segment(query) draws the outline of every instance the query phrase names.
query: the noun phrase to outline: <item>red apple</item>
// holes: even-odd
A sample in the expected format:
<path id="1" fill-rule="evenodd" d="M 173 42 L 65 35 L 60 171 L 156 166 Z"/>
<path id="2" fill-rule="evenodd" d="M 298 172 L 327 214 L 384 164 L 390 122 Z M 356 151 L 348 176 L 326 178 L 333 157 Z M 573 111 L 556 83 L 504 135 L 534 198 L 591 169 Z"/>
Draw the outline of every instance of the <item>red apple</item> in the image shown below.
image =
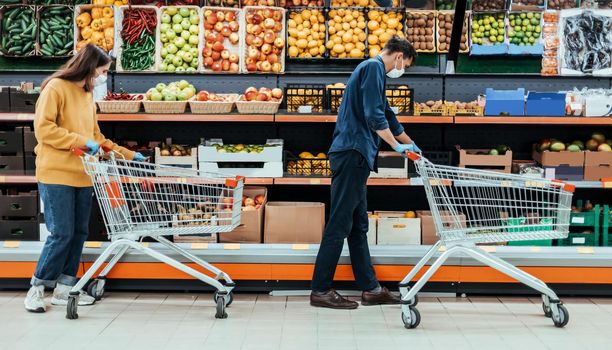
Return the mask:
<path id="1" fill-rule="evenodd" d="M 217 19 L 219 22 L 223 22 L 225 19 L 225 13 L 222 11 L 217 11 L 216 14 Z"/>
<path id="2" fill-rule="evenodd" d="M 280 73 L 282 71 L 282 67 L 280 63 L 274 63 L 272 66 L 272 71 L 275 73 Z"/>
<path id="3" fill-rule="evenodd" d="M 264 18 L 269 19 L 267 18 L 272 18 L 273 16 L 273 10 L 267 8 L 267 9 L 264 10 L 263 14 Z"/>
<path id="4" fill-rule="evenodd" d="M 250 21 L 248 22 L 255 24 L 259 24 L 263 21 L 263 17 L 260 14 L 256 13 L 254 14 L 253 14 Z M 248 20 L 248 15 L 247 17 L 247 22 Z"/>
<path id="5" fill-rule="evenodd" d="M 220 58 L 220 52 L 216 51 L 213 51 L 211 56 L 214 61 L 218 61 Z"/>
<path id="6" fill-rule="evenodd" d="M 264 28 L 269 29 L 273 29 L 275 26 L 276 21 L 272 18 L 266 18 L 264 22 Z"/>
<path id="7" fill-rule="evenodd" d="M 239 28 L 239 25 L 237 21 L 231 21 L 229 24 L 229 28 L 230 28 L 232 32 L 238 32 Z"/>
<path id="8" fill-rule="evenodd" d="M 213 58 L 211 57 L 206 57 L 204 60 L 204 66 L 207 67 L 211 67 L 214 62 Z"/>
<path id="9" fill-rule="evenodd" d="M 264 44 L 263 44 L 261 48 L 261 52 L 266 55 L 270 54 L 272 51 L 272 46 L 270 44 L 266 43 Z"/>
<path id="10" fill-rule="evenodd" d="M 253 39 L 253 46 L 260 47 L 263 45 L 264 41 L 261 37 L 257 36 Z"/>
<path id="11" fill-rule="evenodd" d="M 272 53 L 267 56 L 267 61 L 271 64 L 277 63 L 278 61 L 278 55 Z"/>
<path id="12" fill-rule="evenodd" d="M 230 67 L 230 62 L 227 60 L 223 60 L 222 63 L 222 67 L 223 71 L 229 71 Z"/>
<path id="13" fill-rule="evenodd" d="M 239 72 L 239 65 L 236 63 L 231 63 L 230 66 L 230 72 Z"/>
<path id="14" fill-rule="evenodd" d="M 207 30 L 213 30 L 214 28 L 214 24 L 208 23 L 210 22 L 204 22 L 204 28 Z"/>
<path id="15" fill-rule="evenodd" d="M 211 44 L 215 42 L 216 40 L 216 35 L 213 33 L 209 33 L 206 37 L 206 42 Z"/>
<path id="16" fill-rule="evenodd" d="M 247 34 L 245 41 L 247 45 L 248 46 L 252 46 L 255 36 L 252 34 Z M 231 36 L 230 39 L 231 41 Z"/>
<path id="17" fill-rule="evenodd" d="M 279 37 L 274 40 L 274 45 L 275 47 L 280 49 L 284 48 L 284 45 L 285 43 L 283 38 L 282 38 Z"/>
<path id="18" fill-rule="evenodd" d="M 213 50 L 219 52 L 223 51 L 224 49 L 224 45 L 220 42 L 215 42 L 213 45 Z"/>
<path id="19" fill-rule="evenodd" d="M 221 34 L 225 37 L 229 37 L 232 33 L 231 29 L 227 26 L 224 26 L 221 31 Z"/>
<path id="20" fill-rule="evenodd" d="M 269 99 L 267 95 L 263 93 L 259 93 L 256 100 L 259 101 L 268 101 Z"/>
<path id="21" fill-rule="evenodd" d="M 209 97 L 209 93 L 206 91 L 200 91 L 197 95 L 197 97 L 196 97 L 198 101 L 208 101 Z"/>
<path id="22" fill-rule="evenodd" d="M 206 46 L 203 50 L 203 56 L 206 57 L 210 57 L 212 54 L 212 49 L 207 47 Z"/>
<path id="23" fill-rule="evenodd" d="M 204 14 L 204 18 L 206 19 L 212 15 L 213 13 L 213 11 L 211 10 L 205 10 Z"/>
<path id="24" fill-rule="evenodd" d="M 255 197 L 255 201 L 256 205 L 263 205 L 265 201 L 265 196 L 260 194 Z"/>
<path id="25" fill-rule="evenodd" d="M 276 21 L 280 23 L 282 21 L 283 15 L 281 11 L 274 11 L 272 18 Z"/>
<path id="26" fill-rule="evenodd" d="M 284 49 L 275 46 L 273 49 L 273 53 L 280 56 L 282 54 L 282 50 Z"/>
<path id="27" fill-rule="evenodd" d="M 245 93 L 245 97 L 246 101 L 252 101 L 256 100 L 258 93 L 255 91 L 250 91 Z M 251 71 L 255 71 L 256 69 L 256 67 L 248 67 L 247 65 L 247 70 Z"/>
<path id="28" fill-rule="evenodd" d="M 260 57 L 260 53 L 256 48 L 250 47 L 248 50 L 247 56 L 250 58 L 257 59 Z"/>
<path id="29" fill-rule="evenodd" d="M 223 22 L 217 22 L 214 27 L 214 30 L 217 32 L 221 32 L 224 26 L 223 27 Z"/>
<path id="30" fill-rule="evenodd" d="M 262 33 L 263 32 L 263 28 L 259 25 L 253 25 L 250 32 L 255 35 L 258 35 Z"/>
<path id="31" fill-rule="evenodd" d="M 265 72 L 270 72 L 272 69 L 272 65 L 267 61 L 263 61 L 261 64 L 261 70 Z"/>
<path id="32" fill-rule="evenodd" d="M 221 57 L 225 60 L 229 59 L 230 55 L 229 51 L 225 49 L 222 51 L 221 52 Z"/>
<path id="33" fill-rule="evenodd" d="M 225 38 L 221 33 L 214 34 L 216 35 L 215 41 L 222 43 L 223 43 L 223 42 Z"/>
<path id="34" fill-rule="evenodd" d="M 225 20 L 229 22 L 235 21 L 236 17 L 236 15 L 234 11 L 228 11 L 225 16 Z"/>
<path id="35" fill-rule="evenodd" d="M 229 37 L 230 42 L 235 45 L 238 44 L 239 40 L 239 36 L 238 33 L 231 33 Z"/>
<path id="36" fill-rule="evenodd" d="M 212 66 L 212 70 L 216 72 L 220 72 L 222 69 L 221 63 L 219 62 L 214 62 Z"/>
<path id="37" fill-rule="evenodd" d="M 237 54 L 230 54 L 229 57 L 229 61 L 232 63 L 237 63 L 239 62 L 239 58 Z"/>
<path id="38" fill-rule="evenodd" d="M 210 16 L 206 18 L 206 22 L 210 24 L 215 25 L 218 21 L 216 16 Z"/>
<path id="39" fill-rule="evenodd" d="M 276 33 L 281 33 L 283 28 L 282 23 L 283 22 L 275 22 L 275 25 L 273 29 Z"/>
<path id="40" fill-rule="evenodd" d="M 256 64 L 257 62 L 258 61 L 254 58 L 247 57 L 245 61 L 245 62 L 247 65 L 252 64 Z"/>
<path id="41" fill-rule="evenodd" d="M 250 198 L 246 198 L 244 204 L 246 206 L 250 206 L 254 207 L 255 205 L 256 204 L 254 199 Z"/>
<path id="42" fill-rule="evenodd" d="M 281 89 L 277 88 L 273 88 L 271 92 L 272 97 L 279 99 L 282 98 L 283 93 Z M 259 204 L 263 204 L 263 202 L 261 203 L 258 202 Z M 257 202 L 257 197 L 256 196 L 256 200 Z"/>
<path id="43" fill-rule="evenodd" d="M 265 42 L 270 44 L 274 43 L 274 42 L 276 38 L 276 34 L 271 30 L 266 30 L 266 31 L 264 35 L 264 40 Z"/>

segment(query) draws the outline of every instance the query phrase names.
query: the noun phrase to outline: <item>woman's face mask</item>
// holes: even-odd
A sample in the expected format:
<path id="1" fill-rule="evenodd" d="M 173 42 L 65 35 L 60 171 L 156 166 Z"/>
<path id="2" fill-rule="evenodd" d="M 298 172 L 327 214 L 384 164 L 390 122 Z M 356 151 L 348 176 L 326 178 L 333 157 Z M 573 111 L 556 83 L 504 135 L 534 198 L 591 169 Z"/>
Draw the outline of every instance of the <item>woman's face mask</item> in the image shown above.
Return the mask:
<path id="1" fill-rule="evenodd" d="M 99 74 L 94 80 L 94 86 L 96 86 L 105 85 L 107 81 L 107 74 Z"/>

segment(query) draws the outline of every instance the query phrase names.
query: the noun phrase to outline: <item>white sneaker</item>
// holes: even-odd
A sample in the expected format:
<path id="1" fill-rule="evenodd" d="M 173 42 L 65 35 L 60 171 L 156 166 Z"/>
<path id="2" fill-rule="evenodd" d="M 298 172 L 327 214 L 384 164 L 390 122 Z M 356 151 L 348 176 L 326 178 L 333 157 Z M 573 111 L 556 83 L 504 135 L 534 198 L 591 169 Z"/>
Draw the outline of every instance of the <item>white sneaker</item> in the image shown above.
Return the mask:
<path id="1" fill-rule="evenodd" d="M 27 311 L 37 313 L 44 313 L 46 310 L 44 299 L 44 286 L 40 285 L 41 286 L 33 286 L 30 288 L 24 301 L 24 304 Z"/>
<path id="2" fill-rule="evenodd" d="M 53 295 L 51 302 L 52 305 L 67 305 L 69 296 L 69 292 L 72 290 L 72 286 L 65 285 L 58 283 L 54 290 Z M 84 292 L 80 291 L 78 306 L 87 306 L 91 305 L 95 303 L 95 299 Z"/>

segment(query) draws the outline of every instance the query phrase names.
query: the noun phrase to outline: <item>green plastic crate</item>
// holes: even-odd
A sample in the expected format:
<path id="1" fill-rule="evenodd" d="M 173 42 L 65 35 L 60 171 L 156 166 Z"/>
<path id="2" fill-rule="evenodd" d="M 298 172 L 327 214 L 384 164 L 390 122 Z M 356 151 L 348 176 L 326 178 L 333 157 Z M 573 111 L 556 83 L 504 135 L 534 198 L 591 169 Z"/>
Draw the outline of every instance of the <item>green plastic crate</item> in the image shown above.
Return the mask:
<path id="1" fill-rule="evenodd" d="M 511 227 L 506 230 L 510 233 L 529 232 L 544 230 L 552 230 L 551 219 L 545 218 L 540 220 L 540 224 L 536 226 L 516 227 Z M 550 240 L 536 240 L 514 241 L 509 241 L 507 246 L 552 246 L 553 240 L 549 239 Z M 509 226 L 515 226 L 526 225 L 528 218 L 524 217 L 520 217 L 518 218 L 509 218 L 505 219 L 504 223 Z"/>
<path id="2" fill-rule="evenodd" d="M 610 213 L 611 207 L 608 205 L 604 205 L 603 209 L 602 218 L 602 246 L 608 246 L 612 245 L 610 241 L 610 229 L 612 226 L 612 216 Z"/>
<path id="3" fill-rule="evenodd" d="M 592 234 L 574 233 L 569 233 L 568 238 L 559 240 L 559 246 L 597 246 L 599 242 L 599 232 L 593 232 Z"/>

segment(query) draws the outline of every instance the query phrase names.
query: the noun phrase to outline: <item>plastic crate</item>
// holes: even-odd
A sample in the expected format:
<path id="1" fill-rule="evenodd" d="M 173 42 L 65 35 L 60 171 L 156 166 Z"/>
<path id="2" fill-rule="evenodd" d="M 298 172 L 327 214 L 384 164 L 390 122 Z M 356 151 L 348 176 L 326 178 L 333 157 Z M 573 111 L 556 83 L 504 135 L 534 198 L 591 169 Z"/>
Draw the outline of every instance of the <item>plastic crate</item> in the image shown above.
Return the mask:
<path id="1" fill-rule="evenodd" d="M 331 172 L 329 158 L 317 157 L 303 157 L 295 156 L 292 152 L 285 151 L 285 177 L 331 177 Z"/>
<path id="2" fill-rule="evenodd" d="M 342 97 L 345 90 L 345 88 L 339 88 L 333 87 L 331 88 L 327 88 L 327 101 L 328 107 L 331 113 L 338 113 L 342 101 Z"/>
<path id="3" fill-rule="evenodd" d="M 608 204 L 603 206 L 602 221 L 602 240 L 601 245 L 604 246 L 609 246 L 610 244 L 610 229 L 612 226 L 612 213 L 610 212 L 611 208 Z"/>
<path id="4" fill-rule="evenodd" d="M 404 85 L 387 85 L 386 92 L 386 96 L 390 107 L 396 114 L 409 115 L 414 115 L 414 89 L 409 88 Z"/>
<path id="5" fill-rule="evenodd" d="M 325 110 L 325 102 L 326 98 L 325 91 L 325 85 L 321 84 L 288 84 L 285 90 L 285 99 L 287 107 L 287 112 L 310 113 L 323 113 Z"/>
<path id="6" fill-rule="evenodd" d="M 453 165 L 453 151 L 439 150 L 430 151 L 428 150 L 423 151 L 423 156 L 433 163 L 440 165 Z M 408 177 L 418 177 L 414 163 L 411 160 L 408 164 Z"/>

